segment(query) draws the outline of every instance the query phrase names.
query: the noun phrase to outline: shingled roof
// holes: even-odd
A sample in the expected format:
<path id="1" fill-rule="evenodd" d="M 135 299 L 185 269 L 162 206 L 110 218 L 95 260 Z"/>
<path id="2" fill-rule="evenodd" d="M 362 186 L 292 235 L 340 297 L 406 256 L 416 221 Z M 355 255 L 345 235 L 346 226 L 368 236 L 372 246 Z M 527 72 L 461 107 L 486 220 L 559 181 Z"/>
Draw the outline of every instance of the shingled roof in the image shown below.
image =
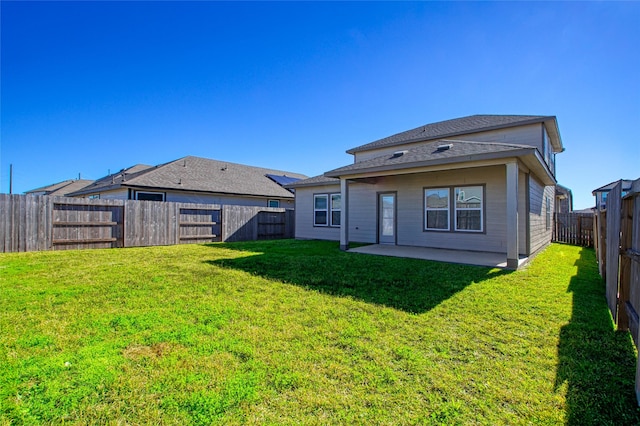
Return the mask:
<path id="1" fill-rule="evenodd" d="M 284 186 L 287 188 L 294 188 L 308 186 L 333 185 L 340 184 L 340 180 L 336 178 L 330 177 L 323 175 L 319 175 L 307 179 L 303 179 L 293 183 Z"/>
<path id="2" fill-rule="evenodd" d="M 25 192 L 25 194 L 32 194 L 47 195 L 64 196 L 75 191 L 77 191 L 87 186 L 93 182 L 92 180 L 80 179 L 71 179 L 53 184 L 30 190 Z"/>
<path id="3" fill-rule="evenodd" d="M 267 174 L 285 176 L 293 178 L 304 179 L 305 175 L 280 170 L 268 169 L 192 156 L 188 156 L 177 160 L 156 166 L 137 165 L 100 179 L 93 184 L 71 195 L 84 195 L 124 187 L 132 187 L 156 190 L 174 190 L 242 195 L 262 196 L 284 198 L 294 198 L 292 193 L 266 176 Z"/>
<path id="4" fill-rule="evenodd" d="M 489 159 L 526 155 L 531 154 L 535 151 L 534 147 L 526 145 L 483 142 L 438 140 L 415 146 L 394 154 L 387 154 L 358 162 L 326 172 L 325 177 L 334 177 L 347 176 L 351 174 L 395 170 L 408 168 L 446 164 Z"/>
<path id="5" fill-rule="evenodd" d="M 474 115 L 465 117 L 448 120 L 425 125 L 347 150 L 347 153 L 354 154 L 358 152 L 374 149 L 387 147 L 414 142 L 427 141 L 437 139 L 453 137 L 466 134 L 537 123 L 545 123 L 547 130 L 552 137 L 556 135 L 557 151 L 563 150 L 554 116 L 514 115 Z"/>

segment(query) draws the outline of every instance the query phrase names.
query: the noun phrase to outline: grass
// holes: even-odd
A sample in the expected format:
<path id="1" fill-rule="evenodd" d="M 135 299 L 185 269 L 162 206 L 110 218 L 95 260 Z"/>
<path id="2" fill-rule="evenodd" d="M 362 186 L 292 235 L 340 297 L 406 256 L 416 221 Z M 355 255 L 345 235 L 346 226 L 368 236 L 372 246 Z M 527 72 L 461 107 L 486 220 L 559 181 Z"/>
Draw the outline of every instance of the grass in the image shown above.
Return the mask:
<path id="1" fill-rule="evenodd" d="M 513 272 L 408 259 L 388 258 L 340 252 L 334 242 L 282 241 L 0 255 L 0 424 L 346 424 L 509 424 L 628 425 L 640 423 L 634 395 L 635 351 L 628 333 L 614 332 L 592 250 L 553 244 L 524 270 Z"/>

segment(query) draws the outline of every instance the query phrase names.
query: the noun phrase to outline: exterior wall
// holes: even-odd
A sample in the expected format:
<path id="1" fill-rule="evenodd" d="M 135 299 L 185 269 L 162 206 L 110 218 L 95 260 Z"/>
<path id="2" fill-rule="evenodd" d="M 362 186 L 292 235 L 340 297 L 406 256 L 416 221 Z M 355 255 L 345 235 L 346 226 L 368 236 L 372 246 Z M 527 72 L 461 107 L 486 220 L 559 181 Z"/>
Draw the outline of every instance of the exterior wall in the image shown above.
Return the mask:
<path id="1" fill-rule="evenodd" d="M 545 186 L 532 175 L 529 180 L 530 190 L 530 199 L 529 218 L 530 224 L 531 254 L 535 253 L 550 243 L 552 238 L 554 201 L 555 197 L 555 186 Z M 550 224 L 549 229 L 547 229 L 547 212 L 550 214 Z M 546 200 L 547 196 L 550 200 L 550 211 L 547 210 Z"/>
<path id="2" fill-rule="evenodd" d="M 170 202 L 196 203 L 209 204 L 231 205 L 250 206 L 268 207 L 268 200 L 280 200 L 280 208 L 293 209 L 295 204 L 293 199 L 287 199 L 272 197 L 255 197 L 208 194 L 189 192 L 166 191 L 149 189 L 148 192 L 165 192 L 165 201 Z M 116 190 L 101 192 L 100 199 L 115 199 L 126 200 L 130 197 L 128 188 L 122 188 Z M 83 197 L 88 198 L 88 195 Z"/>
<path id="3" fill-rule="evenodd" d="M 327 185 L 311 187 L 300 187 L 296 188 L 295 212 L 295 238 L 302 239 L 315 239 L 339 241 L 340 237 L 340 227 L 314 226 L 314 194 L 336 193 L 340 193 L 340 184 L 335 185 Z"/>
<path id="4" fill-rule="evenodd" d="M 100 199 L 107 199 L 128 200 L 128 189 L 124 188 L 109 191 L 99 192 Z M 92 194 L 88 194 L 81 197 L 82 198 L 88 198 Z"/>
<path id="5" fill-rule="evenodd" d="M 540 123 L 504 129 L 461 135 L 443 139 L 484 142 L 488 142 L 509 143 L 527 145 L 536 147 L 541 154 L 543 151 L 543 133 L 544 125 Z M 390 155 L 394 152 L 414 146 L 424 142 L 417 142 L 419 143 L 407 144 L 355 153 L 355 163 L 383 155 Z"/>
<path id="6" fill-rule="evenodd" d="M 397 244 L 402 245 L 440 248 L 473 250 L 495 252 L 506 252 L 506 199 L 505 168 L 500 166 L 463 170 L 428 173 L 392 178 L 386 185 L 390 189 L 397 188 Z M 424 187 L 441 186 L 453 186 L 457 185 L 485 185 L 484 214 L 484 233 L 424 231 Z"/>
<path id="7" fill-rule="evenodd" d="M 425 173 L 397 176 L 379 177 L 375 184 L 353 182 L 349 184 L 349 241 L 377 243 L 377 197 L 379 192 L 396 192 L 397 214 L 397 244 L 401 245 L 497 252 L 506 252 L 506 230 L 504 225 L 506 218 L 506 186 L 504 165 L 462 170 Z M 424 187 L 457 186 L 460 185 L 485 185 L 484 216 L 484 232 L 479 233 L 424 231 Z M 336 185 L 331 187 L 298 188 L 296 194 L 296 238 L 339 239 L 339 228 L 313 227 L 313 194 L 338 191 L 340 187 Z"/>
<path id="8" fill-rule="evenodd" d="M 206 194 L 183 192 L 174 192 L 166 191 L 166 201 L 175 202 L 196 203 L 245 206 L 251 206 L 268 207 L 268 200 L 280 200 L 280 208 L 293 209 L 295 200 L 272 197 L 256 197 L 240 196 L 226 195 Z"/>
<path id="9" fill-rule="evenodd" d="M 349 182 L 349 227 L 348 234 L 350 242 L 376 243 L 378 228 L 377 196 L 381 192 L 396 192 L 397 213 L 396 220 L 398 245 L 506 253 L 507 248 L 506 219 L 506 171 L 504 165 L 467 169 L 381 177 L 374 183 Z M 484 233 L 463 232 L 424 231 L 424 187 L 447 187 L 465 185 L 485 185 L 484 210 Z M 518 202 L 519 254 L 532 255 L 550 243 L 552 234 L 555 187 L 547 186 L 520 169 L 518 183 Z M 339 185 L 297 188 L 296 193 L 296 238 L 313 239 L 340 240 L 340 228 L 313 227 L 313 194 L 339 192 Z M 549 197 L 550 203 L 549 218 L 550 222 L 547 230 L 547 214 L 545 197 Z"/>

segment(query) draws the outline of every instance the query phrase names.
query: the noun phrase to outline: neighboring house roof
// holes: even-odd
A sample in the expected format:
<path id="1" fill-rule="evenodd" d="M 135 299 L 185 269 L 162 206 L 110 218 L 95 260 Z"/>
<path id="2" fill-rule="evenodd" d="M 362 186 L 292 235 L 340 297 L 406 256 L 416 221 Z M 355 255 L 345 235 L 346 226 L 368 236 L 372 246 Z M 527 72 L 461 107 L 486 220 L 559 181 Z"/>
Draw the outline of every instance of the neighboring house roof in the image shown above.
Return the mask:
<path id="1" fill-rule="evenodd" d="M 564 186 L 557 184 L 556 187 L 556 196 L 569 197 L 569 198 L 572 197 L 572 191 L 568 188 Z"/>
<path id="2" fill-rule="evenodd" d="M 53 195 L 58 196 L 64 196 L 75 191 L 77 191 L 87 186 L 93 182 L 92 180 L 80 179 L 74 180 L 68 180 L 34 189 L 25 192 L 25 194 Z"/>
<path id="3" fill-rule="evenodd" d="M 595 206 L 591 208 L 588 208 L 580 210 L 574 210 L 573 213 L 586 214 L 593 214 L 596 210 Z"/>
<path id="4" fill-rule="evenodd" d="M 536 151 L 535 147 L 527 145 L 464 141 L 444 141 L 440 140 L 411 147 L 398 153 L 382 155 L 374 158 L 358 162 L 326 172 L 325 177 L 337 177 L 360 173 L 389 171 L 417 167 L 431 166 L 472 161 L 530 155 Z M 444 145 L 450 145 L 445 149 L 438 149 Z"/>
<path id="5" fill-rule="evenodd" d="M 170 190 L 256 196 L 262 196 L 284 198 L 293 198 L 293 194 L 282 186 L 266 175 L 272 175 L 302 179 L 307 177 L 301 174 L 277 170 L 256 167 L 192 156 L 188 156 L 177 160 L 156 166 L 137 165 L 100 179 L 87 187 L 72 194 L 76 196 L 101 192 L 123 187 L 129 187 L 142 188 L 150 190 Z"/>
<path id="6" fill-rule="evenodd" d="M 610 183 L 592 191 L 592 195 L 595 195 L 596 192 L 608 192 L 619 182 L 621 181 L 619 180 Z M 630 190 L 632 186 L 633 180 L 623 179 L 622 180 L 622 191 L 626 191 Z"/>
<path id="7" fill-rule="evenodd" d="M 404 144 L 453 137 L 465 134 L 475 133 L 537 123 L 544 123 L 553 145 L 557 153 L 563 149 L 555 116 L 509 115 L 473 115 L 425 125 L 347 150 L 347 153 L 354 154 L 358 152 Z"/>
<path id="8" fill-rule="evenodd" d="M 340 180 L 336 178 L 329 177 L 322 175 L 317 176 L 306 179 L 303 179 L 293 183 L 284 186 L 287 188 L 293 188 L 309 186 L 332 185 L 340 185 Z"/>

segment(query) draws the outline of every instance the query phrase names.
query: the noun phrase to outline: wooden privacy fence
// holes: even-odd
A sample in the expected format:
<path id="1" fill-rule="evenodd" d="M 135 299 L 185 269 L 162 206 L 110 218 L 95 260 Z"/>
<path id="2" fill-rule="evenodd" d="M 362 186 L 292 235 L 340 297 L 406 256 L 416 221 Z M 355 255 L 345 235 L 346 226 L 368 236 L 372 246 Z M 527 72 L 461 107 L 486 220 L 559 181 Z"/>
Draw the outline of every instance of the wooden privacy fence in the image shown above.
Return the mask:
<path id="1" fill-rule="evenodd" d="M 226 241 L 238 241 L 279 238 L 292 238 L 294 234 L 294 217 L 293 210 L 263 207 L 126 200 L 93 200 L 77 198 L 0 194 L 0 252 L 17 252 L 71 249 L 131 247 Z"/>
<path id="2" fill-rule="evenodd" d="M 558 242 L 587 247 L 592 247 L 594 244 L 594 217 L 593 213 L 584 213 L 569 212 L 565 213 L 555 213 L 555 220 L 553 237 L 553 241 Z"/>
<path id="3" fill-rule="evenodd" d="M 607 195 L 607 210 L 597 215 L 596 226 L 597 231 L 596 242 L 600 271 L 606 283 L 606 292 L 607 302 L 613 318 L 619 330 L 629 330 L 637 348 L 639 345 L 640 319 L 639 315 L 640 311 L 640 179 L 633 181 L 631 190 L 623 197 L 621 180 Z M 640 363 L 638 363 L 636 375 L 636 394 L 640 406 Z"/>

